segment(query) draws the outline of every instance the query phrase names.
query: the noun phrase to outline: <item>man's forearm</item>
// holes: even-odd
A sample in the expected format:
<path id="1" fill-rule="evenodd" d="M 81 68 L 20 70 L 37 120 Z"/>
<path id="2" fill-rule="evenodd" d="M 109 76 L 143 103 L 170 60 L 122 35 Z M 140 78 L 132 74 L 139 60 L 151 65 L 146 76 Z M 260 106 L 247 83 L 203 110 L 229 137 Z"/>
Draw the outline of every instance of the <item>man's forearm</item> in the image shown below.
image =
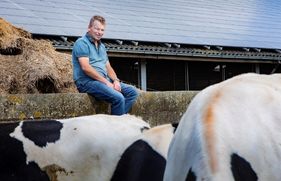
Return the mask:
<path id="1" fill-rule="evenodd" d="M 108 82 L 108 80 L 102 76 L 92 67 L 83 71 L 90 77 L 94 79 L 104 83 L 107 84 Z"/>
<path id="2" fill-rule="evenodd" d="M 111 78 L 113 81 L 118 80 L 119 82 L 119 80 L 116 73 L 115 72 L 111 66 L 108 66 L 107 69 L 108 74 L 109 78 Z"/>

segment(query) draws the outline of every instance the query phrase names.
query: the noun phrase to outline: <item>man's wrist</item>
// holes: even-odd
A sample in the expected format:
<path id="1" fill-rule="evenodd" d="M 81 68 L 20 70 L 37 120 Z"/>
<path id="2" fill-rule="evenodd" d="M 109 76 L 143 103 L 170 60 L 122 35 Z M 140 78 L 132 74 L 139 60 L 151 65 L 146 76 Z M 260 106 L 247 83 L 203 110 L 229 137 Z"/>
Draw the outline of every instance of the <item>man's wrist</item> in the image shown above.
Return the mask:
<path id="1" fill-rule="evenodd" d="M 117 81 L 120 82 L 120 79 L 116 78 L 112 80 L 114 81 L 113 82 Z"/>

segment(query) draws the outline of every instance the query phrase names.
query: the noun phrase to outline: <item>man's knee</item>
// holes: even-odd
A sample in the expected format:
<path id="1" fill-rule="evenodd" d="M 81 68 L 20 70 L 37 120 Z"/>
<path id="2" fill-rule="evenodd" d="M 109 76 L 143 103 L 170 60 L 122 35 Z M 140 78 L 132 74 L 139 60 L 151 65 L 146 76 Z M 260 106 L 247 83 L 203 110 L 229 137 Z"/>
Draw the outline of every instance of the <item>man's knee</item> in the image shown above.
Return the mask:
<path id="1" fill-rule="evenodd" d="M 139 94 L 138 90 L 134 87 L 132 86 L 130 86 L 128 90 L 129 91 L 126 91 L 127 96 L 126 94 L 125 97 L 137 98 Z"/>
<path id="2" fill-rule="evenodd" d="M 125 101 L 125 99 L 123 95 L 122 94 L 118 94 L 114 96 L 113 101 L 113 102 L 118 103 L 124 103 Z"/>

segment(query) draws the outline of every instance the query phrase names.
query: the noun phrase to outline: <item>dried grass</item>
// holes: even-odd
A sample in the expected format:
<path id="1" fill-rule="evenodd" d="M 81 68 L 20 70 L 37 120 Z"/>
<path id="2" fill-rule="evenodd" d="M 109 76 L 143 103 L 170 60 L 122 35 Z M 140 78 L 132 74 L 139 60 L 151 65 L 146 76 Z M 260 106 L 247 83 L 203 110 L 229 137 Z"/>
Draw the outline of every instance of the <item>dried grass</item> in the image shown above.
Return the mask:
<path id="1" fill-rule="evenodd" d="M 15 27 L 0 17 L 0 90 L 0 94 L 39 93 L 56 93 L 77 92 L 76 88 L 72 79 L 72 72 L 71 55 L 63 53 L 57 52 L 49 41 L 32 39 L 30 33 L 20 28 Z"/>

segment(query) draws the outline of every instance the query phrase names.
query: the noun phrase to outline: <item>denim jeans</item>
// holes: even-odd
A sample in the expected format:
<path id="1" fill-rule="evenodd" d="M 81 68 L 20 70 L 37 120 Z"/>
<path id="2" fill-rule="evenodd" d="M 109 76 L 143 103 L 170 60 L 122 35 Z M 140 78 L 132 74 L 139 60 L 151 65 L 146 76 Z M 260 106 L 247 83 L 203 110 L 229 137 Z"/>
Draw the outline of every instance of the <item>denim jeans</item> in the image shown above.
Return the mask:
<path id="1" fill-rule="evenodd" d="M 85 81 L 76 81 L 75 83 L 79 92 L 83 93 L 87 93 L 92 96 L 99 100 L 103 100 L 107 102 L 111 103 L 111 114 L 114 115 L 120 115 L 128 113 L 136 100 L 138 96 L 138 93 L 135 87 L 121 82 L 120 84 L 121 86 L 121 92 L 119 92 L 99 81 L 93 80 L 89 80 Z"/>

